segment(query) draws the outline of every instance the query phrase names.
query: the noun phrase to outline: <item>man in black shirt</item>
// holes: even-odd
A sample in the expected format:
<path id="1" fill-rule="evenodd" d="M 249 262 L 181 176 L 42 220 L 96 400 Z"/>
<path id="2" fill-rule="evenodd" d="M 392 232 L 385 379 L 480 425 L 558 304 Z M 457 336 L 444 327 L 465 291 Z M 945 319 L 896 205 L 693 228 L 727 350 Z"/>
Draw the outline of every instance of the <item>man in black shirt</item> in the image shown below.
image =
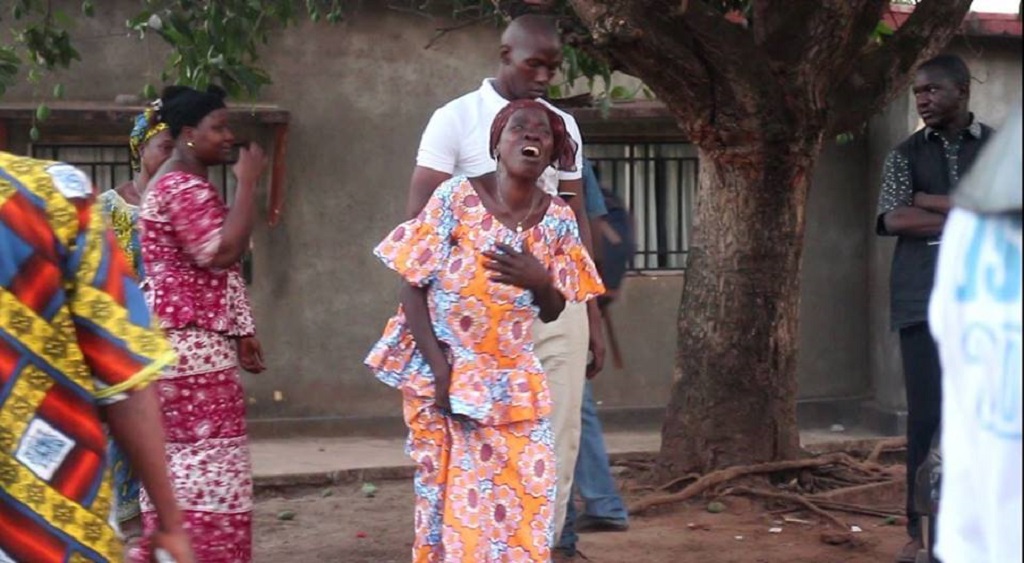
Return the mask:
<path id="1" fill-rule="evenodd" d="M 892 267 L 891 284 L 891 326 L 899 332 L 907 401 L 907 506 L 909 542 L 897 557 L 898 562 L 913 562 L 918 550 L 922 548 L 920 522 L 915 503 L 915 474 L 927 455 L 940 422 L 941 404 L 941 371 L 938 354 L 927 323 L 928 306 L 942 232 L 950 206 L 950 193 L 958 181 L 969 169 L 980 149 L 992 134 L 991 129 L 977 121 L 969 111 L 970 73 L 962 59 L 953 55 L 943 55 L 923 63 L 917 71 L 913 88 L 918 113 L 926 126 L 891 151 L 885 163 L 875 229 L 880 236 L 898 236 Z"/>

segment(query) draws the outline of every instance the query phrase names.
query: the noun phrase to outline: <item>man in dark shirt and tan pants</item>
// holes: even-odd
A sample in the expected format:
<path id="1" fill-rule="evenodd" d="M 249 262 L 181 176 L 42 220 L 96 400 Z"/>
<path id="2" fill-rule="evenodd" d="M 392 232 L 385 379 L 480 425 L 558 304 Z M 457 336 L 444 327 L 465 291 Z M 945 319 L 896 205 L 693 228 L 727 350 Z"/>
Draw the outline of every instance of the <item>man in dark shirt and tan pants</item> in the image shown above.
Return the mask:
<path id="1" fill-rule="evenodd" d="M 974 119 L 968 109 L 970 92 L 970 73 L 962 59 L 953 55 L 943 55 L 925 62 L 918 68 L 913 88 L 917 110 L 925 126 L 890 152 L 885 163 L 875 229 L 880 236 L 898 236 L 891 273 L 891 326 L 899 332 L 907 402 L 907 506 L 909 542 L 897 557 L 896 561 L 914 563 L 917 552 L 923 548 L 920 520 L 915 501 L 915 474 L 927 455 L 940 422 L 941 404 L 941 369 L 937 350 L 928 325 L 928 304 L 933 284 L 941 235 L 950 209 L 950 193 L 958 181 L 968 171 L 980 149 L 992 134 L 992 130 Z"/>

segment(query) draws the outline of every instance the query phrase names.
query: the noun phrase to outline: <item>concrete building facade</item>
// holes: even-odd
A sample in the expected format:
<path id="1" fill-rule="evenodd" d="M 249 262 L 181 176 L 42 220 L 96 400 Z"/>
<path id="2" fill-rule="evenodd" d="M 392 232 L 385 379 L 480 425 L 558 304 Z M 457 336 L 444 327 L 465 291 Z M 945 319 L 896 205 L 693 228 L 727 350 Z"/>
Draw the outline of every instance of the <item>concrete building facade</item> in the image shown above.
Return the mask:
<path id="1" fill-rule="evenodd" d="M 420 133 L 435 108 L 478 85 L 495 71 L 499 30 L 485 26 L 462 29 L 424 50 L 435 30 L 421 18 L 392 11 L 368 9 L 337 25 L 304 23 L 276 34 L 261 61 L 274 80 L 256 105 L 235 112 L 241 134 L 283 148 L 282 123 L 287 123 L 287 151 L 280 152 L 284 208 L 274 228 L 261 221 L 253 238 L 251 291 L 269 370 L 258 376 L 245 376 L 251 417 L 256 432 L 301 432 L 394 431 L 400 427 L 399 396 L 373 379 L 361 361 L 397 305 L 398 280 L 369 253 L 374 244 L 401 219 Z M 866 424 L 888 432 L 898 431 L 903 398 L 898 352 L 888 328 L 888 268 L 892 244 L 872 235 L 881 162 L 888 150 L 918 127 L 910 96 L 902 95 L 868 125 L 866 133 L 845 144 L 829 143 L 819 161 L 810 195 L 803 267 L 799 377 L 803 424 Z M 67 143 L 86 155 L 88 146 L 127 144 L 129 108 L 117 108 L 114 99 L 158 78 L 167 50 L 156 40 L 125 37 L 124 23 L 135 3 L 121 0 L 102 3 L 95 18 L 80 21 L 73 34 L 84 59 L 59 77 L 73 102 L 54 104 L 56 119 L 42 126 L 42 139 L 33 145 L 28 138 L 30 108 L 50 84 L 22 85 L 0 99 L 7 151 L 30 153 Z M 684 271 L 671 255 L 682 243 L 657 239 L 667 226 L 685 232 L 688 182 L 684 177 L 669 196 L 680 216 L 650 227 L 651 245 L 660 244 L 659 267 L 641 269 L 629 276 L 613 316 L 625 362 L 624 370 L 610 369 L 595 381 L 595 391 L 609 419 L 658 425 L 673 381 L 677 318 Z M 648 103 L 618 106 L 607 118 L 589 110 L 577 112 L 589 153 L 616 176 L 615 166 L 661 166 L 674 178 L 696 172 L 692 153 L 666 113 Z M 951 48 L 967 57 L 975 74 L 974 109 L 979 118 L 997 127 L 1021 94 L 1020 25 L 1015 35 L 992 37 L 992 33 L 969 32 Z M 632 189 L 647 196 L 643 230 L 658 221 L 650 185 L 660 178 L 656 173 L 646 184 L 633 180 Z"/>

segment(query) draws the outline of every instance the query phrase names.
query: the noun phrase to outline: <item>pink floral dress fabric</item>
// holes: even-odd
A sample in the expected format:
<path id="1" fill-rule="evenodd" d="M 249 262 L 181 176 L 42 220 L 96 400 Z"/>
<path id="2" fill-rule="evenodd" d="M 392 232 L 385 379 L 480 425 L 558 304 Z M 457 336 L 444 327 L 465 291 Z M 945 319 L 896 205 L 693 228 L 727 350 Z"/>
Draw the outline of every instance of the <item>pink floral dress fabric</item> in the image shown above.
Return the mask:
<path id="1" fill-rule="evenodd" d="M 147 192 L 140 213 L 143 260 L 148 275 L 142 286 L 148 299 L 180 358 L 175 368 L 160 379 L 158 385 L 167 440 L 167 458 L 179 506 L 185 511 L 186 523 L 198 561 L 209 563 L 252 561 L 252 519 L 253 497 L 250 456 L 246 436 L 244 392 L 240 382 L 235 337 L 253 335 L 254 325 L 245 286 L 237 266 L 225 270 L 210 267 L 219 246 L 227 209 L 214 187 L 205 178 L 175 171 L 161 177 Z M 141 498 L 146 531 L 154 530 L 157 522 L 152 503 L 144 490 Z M 148 545 L 132 556 L 146 561 Z"/>

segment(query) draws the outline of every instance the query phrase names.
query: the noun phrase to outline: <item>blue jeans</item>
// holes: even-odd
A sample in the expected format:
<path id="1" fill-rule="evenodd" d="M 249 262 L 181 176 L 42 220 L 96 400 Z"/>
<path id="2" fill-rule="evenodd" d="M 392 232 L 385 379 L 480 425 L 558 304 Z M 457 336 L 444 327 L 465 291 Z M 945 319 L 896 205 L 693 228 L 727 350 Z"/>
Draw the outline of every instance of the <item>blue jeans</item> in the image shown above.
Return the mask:
<path id="1" fill-rule="evenodd" d="M 581 413 L 582 420 L 579 452 L 574 471 L 573 491 L 569 502 L 564 526 L 557 548 L 569 553 L 574 553 L 578 536 L 575 530 L 575 522 L 577 515 L 574 499 L 578 496 L 584 500 L 584 514 L 594 518 L 624 522 L 628 521 L 628 514 L 610 470 L 610 464 L 604 441 L 602 429 L 589 381 L 585 386 Z"/>

